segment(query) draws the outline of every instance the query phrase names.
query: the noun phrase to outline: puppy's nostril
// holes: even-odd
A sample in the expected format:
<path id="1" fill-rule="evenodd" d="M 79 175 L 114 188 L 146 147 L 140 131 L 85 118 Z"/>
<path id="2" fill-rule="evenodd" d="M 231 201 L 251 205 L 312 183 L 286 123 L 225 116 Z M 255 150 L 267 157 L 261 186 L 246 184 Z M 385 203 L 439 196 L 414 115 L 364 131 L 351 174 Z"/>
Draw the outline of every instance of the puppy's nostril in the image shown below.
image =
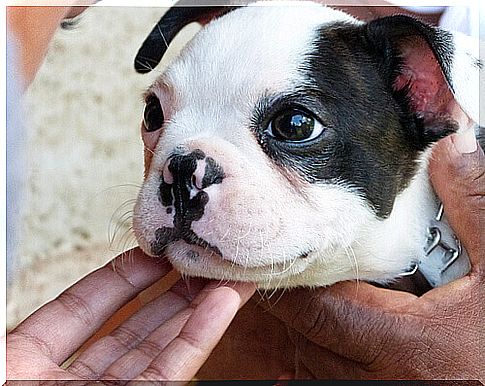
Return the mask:
<path id="1" fill-rule="evenodd" d="M 196 189 L 201 190 L 204 188 L 203 183 L 203 179 L 205 172 L 205 164 L 206 164 L 205 160 L 197 160 L 197 165 L 192 177 L 192 184 Z"/>
<path id="2" fill-rule="evenodd" d="M 170 185 L 175 185 L 186 190 L 190 190 L 194 188 L 200 191 L 214 184 L 220 184 L 225 176 L 222 166 L 217 163 L 212 157 L 206 157 L 204 153 L 197 149 L 188 154 L 179 154 L 175 153 L 167 159 L 162 169 L 162 177 L 163 183 Z"/>
<path id="3" fill-rule="evenodd" d="M 209 157 L 205 158 L 206 164 L 203 178 L 202 179 L 202 187 L 204 188 L 211 185 L 223 183 L 222 182 L 225 177 L 225 173 L 221 165 L 216 162 L 213 158 Z"/>
<path id="4" fill-rule="evenodd" d="M 172 183 L 173 185 L 174 180 L 173 176 L 170 170 L 169 171 L 169 166 L 171 161 L 169 158 L 165 163 L 162 169 L 162 177 L 164 182 L 171 185 Z"/>

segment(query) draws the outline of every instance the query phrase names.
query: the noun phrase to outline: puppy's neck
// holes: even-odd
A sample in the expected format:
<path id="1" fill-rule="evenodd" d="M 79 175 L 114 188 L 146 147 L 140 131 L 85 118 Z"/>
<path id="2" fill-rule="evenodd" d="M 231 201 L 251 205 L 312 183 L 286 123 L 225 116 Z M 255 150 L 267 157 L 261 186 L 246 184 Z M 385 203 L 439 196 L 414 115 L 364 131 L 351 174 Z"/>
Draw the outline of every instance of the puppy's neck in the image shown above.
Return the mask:
<path id="1" fill-rule="evenodd" d="M 358 262 L 362 279 L 385 281 L 385 275 L 391 280 L 408 268 L 419 259 L 425 244 L 427 235 L 426 231 L 431 219 L 436 215 L 438 204 L 436 197 L 428 179 L 427 164 L 432 149 L 428 149 L 418 160 L 418 168 L 416 174 L 406 189 L 396 197 L 393 210 L 388 218 L 381 220 L 376 220 L 353 244 L 354 252 L 359 258 Z"/>

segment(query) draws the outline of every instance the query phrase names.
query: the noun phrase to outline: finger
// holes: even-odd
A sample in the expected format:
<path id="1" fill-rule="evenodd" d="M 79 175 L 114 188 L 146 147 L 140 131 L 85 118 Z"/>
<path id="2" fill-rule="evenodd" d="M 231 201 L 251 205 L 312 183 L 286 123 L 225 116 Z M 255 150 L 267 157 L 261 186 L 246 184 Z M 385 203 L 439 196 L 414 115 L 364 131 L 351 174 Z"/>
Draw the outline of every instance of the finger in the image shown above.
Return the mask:
<path id="1" fill-rule="evenodd" d="M 248 283 L 228 283 L 222 286 L 217 283 L 212 283 L 190 304 L 192 308 L 185 323 L 177 335 L 140 375 L 139 379 L 172 380 L 188 380 L 192 378 L 203 364 L 219 341 L 240 307 L 246 303 L 256 290 L 254 284 Z"/>
<path id="2" fill-rule="evenodd" d="M 443 203 L 446 215 L 451 226 L 469 254 L 474 272 L 479 272 L 483 275 L 485 260 L 482 244 L 485 234 L 483 223 L 485 219 L 485 157 L 483 151 L 477 144 L 473 130 L 470 129 L 460 134 L 455 134 L 440 141 L 435 146 L 429 164 L 429 172 L 431 181 L 436 192 Z"/>
<path id="3" fill-rule="evenodd" d="M 328 349 L 323 348 L 303 337 L 303 335 L 292 329 L 289 329 L 288 336 L 296 348 L 296 360 L 297 370 L 294 378 L 298 379 L 369 379 L 370 375 L 359 363 L 336 354 Z"/>
<path id="4" fill-rule="evenodd" d="M 169 344 L 180 332 L 193 311 L 188 305 L 182 309 L 169 320 L 165 323 L 161 325 L 136 347 L 129 351 L 106 369 L 101 379 L 111 380 L 128 379 L 136 379 L 150 364 Z"/>
<path id="5" fill-rule="evenodd" d="M 401 343 L 393 333 L 399 330 L 402 323 L 402 313 L 412 313 L 418 304 L 416 296 L 408 293 L 377 288 L 367 283 L 341 282 L 327 288 L 321 288 L 311 291 L 303 289 L 292 290 L 288 292 L 275 304 L 261 303 L 266 309 L 290 327 L 302 334 L 308 339 L 340 356 L 363 363 L 371 363 L 384 351 L 393 345 L 388 342 L 395 340 L 396 345 Z"/>
<path id="6" fill-rule="evenodd" d="M 20 335 L 35 346 L 45 355 L 58 364 L 62 363 L 85 341 L 116 311 L 123 305 L 133 298 L 141 291 L 151 285 L 170 271 L 172 267 L 165 261 L 152 258 L 144 254 L 138 247 L 119 256 L 109 263 L 85 277 L 64 292 L 56 299 L 47 304 L 34 313 L 15 329 L 12 334 Z"/>
<path id="7" fill-rule="evenodd" d="M 69 368 L 69 372 L 75 374 L 84 379 L 98 379 L 111 365 L 136 347 L 150 334 L 180 311 L 188 306 L 190 302 L 189 295 L 186 284 L 180 279 L 173 288 L 143 307 L 120 326 L 108 335 L 100 339 L 87 349 L 73 362 Z M 121 375 L 119 379 L 129 379 L 129 376 L 123 377 Z"/>
<path id="8" fill-rule="evenodd" d="M 106 370 L 103 375 L 103 379 L 134 379 L 144 371 L 149 365 L 166 347 L 180 332 L 182 328 L 192 314 L 194 307 L 206 297 L 208 292 L 212 289 L 213 283 L 203 290 L 203 283 L 207 284 L 207 280 L 194 279 L 184 282 L 180 281 L 170 290 L 185 299 L 185 307 L 181 308 L 177 314 L 174 313 L 170 319 L 166 323 L 159 326 L 137 346 L 128 351 L 108 368 Z M 188 305 L 192 301 L 191 307 Z"/>

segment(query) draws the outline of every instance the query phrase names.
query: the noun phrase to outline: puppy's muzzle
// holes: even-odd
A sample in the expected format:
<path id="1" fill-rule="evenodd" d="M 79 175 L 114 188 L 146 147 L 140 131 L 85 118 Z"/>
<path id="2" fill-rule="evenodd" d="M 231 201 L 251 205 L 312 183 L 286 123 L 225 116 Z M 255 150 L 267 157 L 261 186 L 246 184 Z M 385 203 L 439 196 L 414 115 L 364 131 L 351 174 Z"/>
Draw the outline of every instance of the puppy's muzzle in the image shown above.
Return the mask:
<path id="1" fill-rule="evenodd" d="M 205 190 L 213 185 L 221 184 L 225 177 L 223 169 L 212 157 L 208 157 L 202 150 L 197 149 L 187 154 L 174 153 L 168 158 L 163 167 L 159 192 L 159 200 L 166 209 L 167 214 L 173 214 L 173 228 L 163 227 L 156 231 L 156 241 L 152 246 L 153 253 L 162 254 L 165 246 L 174 241 L 183 240 L 189 244 L 200 246 L 221 255 L 220 251 L 195 234 L 191 228 L 193 222 L 201 219 L 204 214 L 205 207 L 211 198 Z"/>

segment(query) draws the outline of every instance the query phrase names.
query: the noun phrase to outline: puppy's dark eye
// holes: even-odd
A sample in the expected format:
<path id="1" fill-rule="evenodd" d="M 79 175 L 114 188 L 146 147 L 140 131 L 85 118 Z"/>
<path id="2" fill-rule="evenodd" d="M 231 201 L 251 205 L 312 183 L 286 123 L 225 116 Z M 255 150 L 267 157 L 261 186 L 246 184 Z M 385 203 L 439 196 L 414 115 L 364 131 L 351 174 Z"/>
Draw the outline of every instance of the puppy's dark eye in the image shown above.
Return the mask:
<path id="1" fill-rule="evenodd" d="M 303 142 L 311 140 L 319 136 L 323 132 L 324 128 L 316 119 L 309 114 L 300 110 L 294 109 L 282 111 L 275 116 L 270 123 L 267 130 L 269 135 L 280 141 L 295 142 Z"/>
<path id="2" fill-rule="evenodd" d="M 146 98 L 146 102 L 143 115 L 143 123 L 146 131 L 151 132 L 155 131 L 161 128 L 164 122 L 163 111 L 159 99 L 154 95 L 150 95 Z"/>

